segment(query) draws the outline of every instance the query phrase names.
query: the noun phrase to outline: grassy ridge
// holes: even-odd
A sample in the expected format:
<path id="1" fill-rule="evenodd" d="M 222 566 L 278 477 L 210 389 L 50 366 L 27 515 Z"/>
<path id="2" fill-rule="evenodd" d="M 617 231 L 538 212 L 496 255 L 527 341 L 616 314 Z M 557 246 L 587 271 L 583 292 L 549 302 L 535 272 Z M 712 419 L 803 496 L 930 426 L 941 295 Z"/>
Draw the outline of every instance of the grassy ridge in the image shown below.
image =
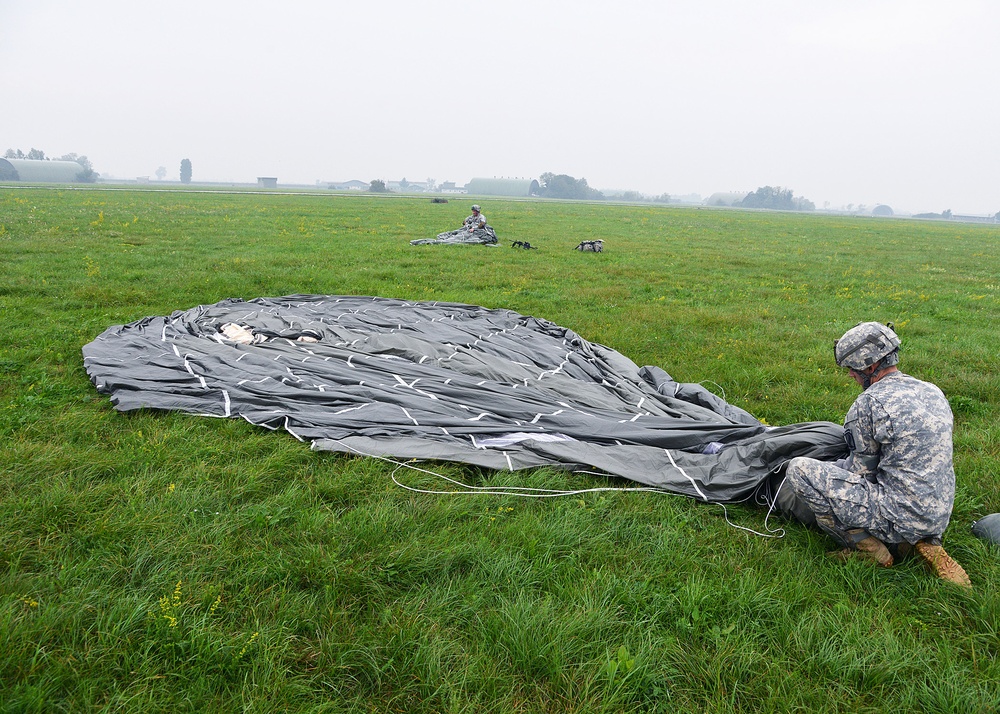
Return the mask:
<path id="1" fill-rule="evenodd" d="M 470 200 L 438 204 L 419 198 L 0 188 L 0 693 L 0 711 L 499 711 L 993 711 L 1000 694 L 997 549 L 967 532 L 972 519 L 1000 509 L 1000 373 L 998 229 L 986 226 L 673 208 L 481 200 L 503 247 L 409 247 L 408 242 L 460 225 Z M 724 510 L 674 497 L 613 493 L 549 500 L 411 494 L 392 483 L 392 464 L 311 452 L 293 439 L 237 422 L 155 413 L 117 414 L 86 380 L 79 349 L 110 325 L 233 297 L 277 296 L 294 293 L 362 294 L 503 306 L 552 320 L 685 381 L 699 381 L 772 424 L 842 418 L 858 390 L 832 363 L 832 340 L 860 319 L 894 320 L 904 342 L 903 369 L 941 385 L 955 409 L 958 498 L 946 544 L 968 569 L 977 589 L 970 595 L 944 587 L 911 562 L 886 571 L 828 562 L 826 537 L 792 525 L 783 539 L 763 539 L 729 527 Z M 604 480 L 545 469 L 526 474 L 490 473 L 444 464 L 433 469 L 469 482 L 571 488 L 609 485 Z M 727 519 L 760 531 L 763 513 L 731 507 Z M 418 473 L 398 472 L 405 483 L 439 489 L 442 482 Z M 603 255 L 572 251 L 579 240 L 605 239 Z M 528 240 L 538 251 L 510 250 L 512 240 Z"/>

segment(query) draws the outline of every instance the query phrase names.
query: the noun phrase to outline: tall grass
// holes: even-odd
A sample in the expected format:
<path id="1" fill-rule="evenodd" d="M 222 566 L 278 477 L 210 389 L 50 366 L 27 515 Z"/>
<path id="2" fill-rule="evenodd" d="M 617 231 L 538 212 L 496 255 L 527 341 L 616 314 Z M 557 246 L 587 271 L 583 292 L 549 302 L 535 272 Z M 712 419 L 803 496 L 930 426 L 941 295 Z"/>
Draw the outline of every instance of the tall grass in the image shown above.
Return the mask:
<path id="1" fill-rule="evenodd" d="M 459 225 L 471 201 L 434 204 L 426 198 L 4 188 L 0 195 L 0 711 L 616 712 L 621 711 L 991 712 L 1000 700 L 998 548 L 974 539 L 967 528 L 975 518 L 1000 509 L 1000 340 L 996 328 L 1000 308 L 999 229 L 990 226 L 638 206 L 480 200 L 502 247 L 412 247 L 407 243 Z M 311 451 L 294 439 L 243 423 L 153 412 L 120 414 L 87 382 L 79 349 L 108 326 L 232 297 L 276 296 L 297 293 L 360 294 L 502 306 L 555 321 L 684 381 L 699 381 L 772 424 L 842 418 L 858 388 L 832 364 L 832 339 L 859 320 L 894 321 L 904 342 L 903 370 L 941 385 L 955 409 L 958 498 L 945 545 L 969 570 L 976 590 L 958 593 L 909 561 L 886 571 L 828 560 L 829 539 L 790 523 L 781 539 L 760 538 L 729 525 L 763 529 L 763 512 L 699 504 L 673 496 L 613 492 L 547 500 L 414 494 L 393 484 L 391 463 Z M 549 469 L 510 474 L 432 463 L 439 472 L 471 483 L 575 488 L 609 485 L 607 480 Z M 442 486 L 427 474 L 399 470 L 395 477 L 415 486 Z M 604 238 L 606 253 L 572 251 L 579 241 Z M 538 251 L 511 250 L 512 240 L 529 241 Z"/>

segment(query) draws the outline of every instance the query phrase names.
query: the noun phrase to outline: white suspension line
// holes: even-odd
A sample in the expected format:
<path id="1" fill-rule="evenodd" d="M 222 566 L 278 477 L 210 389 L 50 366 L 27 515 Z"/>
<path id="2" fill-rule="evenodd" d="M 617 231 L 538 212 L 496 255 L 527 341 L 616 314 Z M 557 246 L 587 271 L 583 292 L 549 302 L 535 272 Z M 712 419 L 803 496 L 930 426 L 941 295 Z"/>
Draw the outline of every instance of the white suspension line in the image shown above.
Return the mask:
<path id="1" fill-rule="evenodd" d="M 526 498 L 551 498 L 603 492 L 644 492 L 655 493 L 666 496 L 677 496 L 681 495 L 655 487 L 600 487 L 572 490 L 546 489 L 521 486 L 478 486 L 467 484 L 439 473 L 417 466 L 410 462 L 403 462 L 387 457 L 368 454 L 345 443 L 339 442 L 345 447 L 359 456 L 380 460 L 397 466 L 390 474 L 391 481 L 399 487 L 412 492 L 428 495 L 484 495 L 507 496 Z M 402 468 L 408 469 L 436 477 L 453 484 L 465 490 L 443 491 L 417 488 L 403 483 L 397 479 L 396 474 Z M 771 503 L 764 522 L 764 527 L 768 532 L 764 533 L 733 523 L 729 518 L 726 504 L 713 502 L 723 509 L 726 522 L 730 527 L 764 538 L 782 538 L 786 534 L 783 528 L 772 529 L 766 524 L 776 502 L 776 498 Z M 578 470 L 573 473 L 606 477 L 608 474 L 583 470 Z"/>

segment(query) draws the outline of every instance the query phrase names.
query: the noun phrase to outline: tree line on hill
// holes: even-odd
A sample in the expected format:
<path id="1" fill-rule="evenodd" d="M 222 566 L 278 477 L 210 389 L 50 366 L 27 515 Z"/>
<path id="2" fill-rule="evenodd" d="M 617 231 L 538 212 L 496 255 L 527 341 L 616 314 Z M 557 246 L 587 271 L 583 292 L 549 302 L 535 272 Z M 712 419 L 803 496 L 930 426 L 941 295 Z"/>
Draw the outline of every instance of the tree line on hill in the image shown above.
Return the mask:
<path id="1" fill-rule="evenodd" d="M 589 186 L 585 178 L 578 179 L 564 174 L 543 173 L 540 177 L 540 188 L 535 195 L 551 198 L 587 200 L 603 200 L 607 198 L 604 193 Z M 742 207 L 794 211 L 815 211 L 815 204 L 804 197 L 795 197 L 792 190 L 780 187 L 764 186 L 745 196 L 738 205 Z M 620 194 L 615 194 L 615 198 L 628 201 L 647 201 L 669 203 L 670 197 L 667 193 L 651 198 L 634 191 L 626 191 Z"/>
<path id="2" fill-rule="evenodd" d="M 539 179 L 539 189 L 534 195 L 547 198 L 584 200 L 605 200 L 609 198 L 626 201 L 637 202 L 659 202 L 666 203 L 670 201 L 670 196 L 666 193 L 653 197 L 634 191 L 625 191 L 608 196 L 601 191 L 590 186 L 585 178 L 576 179 L 575 177 L 564 174 L 555 174 L 551 172 L 542 173 Z"/>
<path id="3" fill-rule="evenodd" d="M 77 163 L 82 167 L 82 171 L 78 176 L 79 181 L 83 182 L 94 183 L 99 178 L 99 174 L 93 170 L 92 162 L 85 156 L 81 156 L 75 153 L 69 153 L 55 159 L 58 161 L 68 161 Z M 19 149 L 8 149 L 3 158 L 10 159 L 15 159 L 38 160 L 43 161 L 52 159 L 45 156 L 44 151 L 32 147 L 26 154 Z"/>
<path id="4" fill-rule="evenodd" d="M 539 189 L 535 195 L 548 198 L 587 200 L 604 200 L 605 196 L 602 192 L 589 186 L 585 178 L 577 179 L 569 175 L 547 172 L 540 175 Z"/>
<path id="5" fill-rule="evenodd" d="M 795 197 L 792 190 L 780 187 L 764 186 L 746 196 L 739 205 L 744 208 L 748 208 L 795 211 L 811 211 L 816 209 L 814 203 L 802 197 Z"/>
<path id="6" fill-rule="evenodd" d="M 589 186 L 585 178 L 578 179 L 564 174 L 543 173 L 540 177 L 540 188 L 535 195 L 551 198 L 587 200 L 603 200 L 607 198 L 604 193 Z M 753 208 L 794 211 L 815 211 L 815 204 L 804 197 L 795 197 L 792 190 L 780 187 L 764 186 L 744 197 L 738 205 L 747 208 Z M 670 197 L 667 193 L 651 198 L 634 191 L 626 191 L 620 194 L 615 194 L 615 198 L 628 201 L 647 201 L 669 203 Z"/>
<path id="7" fill-rule="evenodd" d="M 550 198 L 588 200 L 605 200 L 605 196 L 602 192 L 589 186 L 585 178 L 577 179 L 571 176 L 563 174 L 544 173 L 540 176 L 539 185 L 539 190 L 533 195 Z M 374 193 L 385 193 L 390 192 L 384 180 L 376 179 L 370 182 L 368 191 Z M 638 196 L 637 192 L 631 192 Z"/>
<path id="8" fill-rule="evenodd" d="M 547 172 L 539 176 L 539 188 L 533 195 L 544 198 L 579 200 L 605 200 L 609 197 L 601 191 L 591 187 L 585 178 L 578 179 L 570 175 Z M 730 205 L 748 208 L 794 211 L 815 211 L 815 204 L 804 197 L 796 197 L 792 190 L 779 187 L 763 186 L 745 196 L 742 200 Z M 651 198 L 634 190 L 613 194 L 614 199 L 638 202 L 646 201 L 664 203 L 670 202 L 670 196 L 665 193 Z M 377 179 L 370 182 L 369 191 L 375 193 L 389 192 L 384 181 Z"/>

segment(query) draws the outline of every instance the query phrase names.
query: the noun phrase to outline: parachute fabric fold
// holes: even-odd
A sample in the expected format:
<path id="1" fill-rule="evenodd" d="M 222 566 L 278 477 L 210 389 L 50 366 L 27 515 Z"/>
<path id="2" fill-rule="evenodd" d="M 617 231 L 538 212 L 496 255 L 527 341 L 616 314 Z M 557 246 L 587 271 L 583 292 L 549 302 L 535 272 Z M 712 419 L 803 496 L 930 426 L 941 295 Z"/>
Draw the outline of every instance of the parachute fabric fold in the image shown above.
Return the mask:
<path id="1" fill-rule="evenodd" d="M 236 417 L 310 441 L 314 449 L 384 457 L 438 459 L 509 470 L 548 466 L 598 471 L 707 501 L 728 502 L 752 498 L 794 455 L 833 460 L 846 454 L 841 426 L 826 421 L 772 428 L 696 384 L 678 383 L 659 367 L 640 367 L 620 353 L 548 321 L 505 310 L 453 303 L 405 301 L 378 297 L 295 295 L 277 298 L 233 299 L 111 327 L 83 348 L 85 369 L 95 385 L 121 411 L 149 408 L 220 417 Z M 237 334 L 253 336 L 248 345 L 226 336 Z"/>
<path id="2" fill-rule="evenodd" d="M 494 230 L 490 225 L 483 228 L 478 228 L 471 231 L 465 228 L 442 232 L 433 239 L 415 239 L 410 241 L 411 245 L 457 244 L 474 245 L 498 245 L 498 238 Z"/>

